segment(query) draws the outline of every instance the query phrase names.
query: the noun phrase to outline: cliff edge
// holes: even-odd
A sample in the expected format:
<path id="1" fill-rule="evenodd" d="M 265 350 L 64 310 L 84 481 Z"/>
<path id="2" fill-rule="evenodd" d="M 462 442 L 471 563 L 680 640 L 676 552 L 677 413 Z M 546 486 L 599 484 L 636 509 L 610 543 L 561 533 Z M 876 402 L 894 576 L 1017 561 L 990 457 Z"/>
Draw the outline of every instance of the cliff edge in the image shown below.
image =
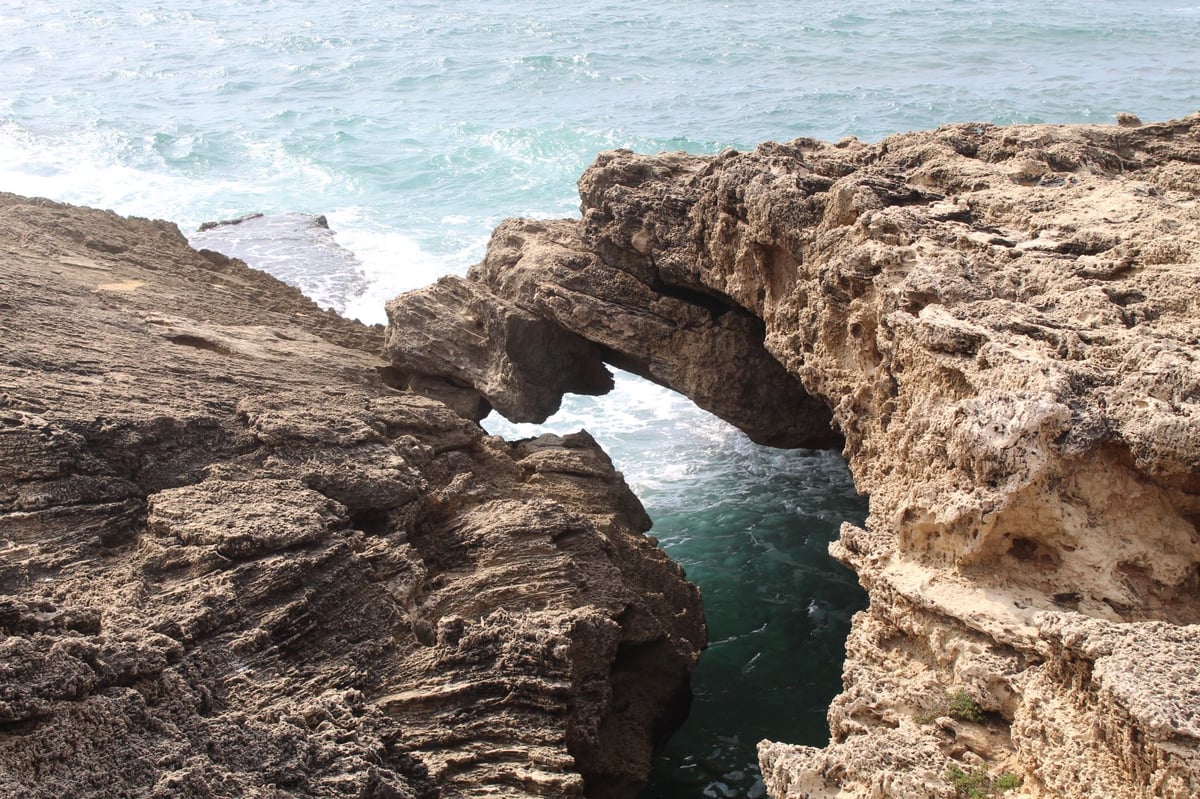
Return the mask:
<path id="1" fill-rule="evenodd" d="M 698 592 L 645 533 L 650 521 L 606 456 L 586 434 L 509 443 L 491 436 L 438 401 L 395 389 L 392 369 L 379 356 L 383 333 L 320 310 L 296 290 L 217 253 L 193 251 L 174 225 L 0 194 L 0 757 L 0 796 L 33 799 L 63 797 L 275 797 L 632 796 L 649 773 L 652 744 L 680 718 L 687 701 L 687 678 L 705 638 Z"/>
<path id="2" fill-rule="evenodd" d="M 1200 116 L 1147 126 L 1126 115 L 1119 126 L 998 126 L 969 123 L 891 137 L 877 144 L 802 140 L 717 155 L 603 153 L 580 180 L 581 220 L 511 220 L 497 229 L 482 265 L 389 303 L 388 353 L 400 379 L 430 379 L 519 420 L 545 418 L 565 391 L 602 392 L 610 385 L 604 364 L 619 365 L 686 394 L 762 442 L 783 446 L 841 446 L 871 510 L 864 530 L 847 524 L 831 551 L 857 572 L 871 599 L 848 638 L 843 692 L 830 707 L 831 743 L 822 750 L 763 741 L 758 751 L 769 792 L 773 797 L 943 797 L 1004 790 L 1031 797 L 1196 797 L 1200 785 Z"/>

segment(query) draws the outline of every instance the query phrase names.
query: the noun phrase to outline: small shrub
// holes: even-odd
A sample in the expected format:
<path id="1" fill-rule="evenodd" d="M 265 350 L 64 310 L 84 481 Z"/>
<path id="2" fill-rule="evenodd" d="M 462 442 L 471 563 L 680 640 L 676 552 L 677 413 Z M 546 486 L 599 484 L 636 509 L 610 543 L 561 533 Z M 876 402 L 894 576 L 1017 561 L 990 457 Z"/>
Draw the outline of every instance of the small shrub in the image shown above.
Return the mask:
<path id="1" fill-rule="evenodd" d="M 965 770 L 956 764 L 952 764 L 947 768 L 946 778 L 955 790 L 956 796 L 965 799 L 987 799 L 990 793 L 991 784 L 986 772 L 977 769 Z"/>
<path id="2" fill-rule="evenodd" d="M 973 769 L 967 770 L 956 764 L 951 764 L 947 769 L 945 777 L 954 789 L 958 799 L 991 799 L 1016 788 L 1022 784 L 1022 778 L 1010 772 L 1006 772 L 993 779 L 982 769 Z"/>
<path id="3" fill-rule="evenodd" d="M 948 712 L 952 717 L 971 722 L 982 723 L 985 719 L 983 708 L 963 690 L 959 690 L 948 695 Z"/>
<path id="4" fill-rule="evenodd" d="M 1000 793 L 1009 791 L 1019 787 L 1024 783 L 1021 777 L 1011 772 L 1004 772 L 995 778 L 992 782 L 993 791 Z"/>

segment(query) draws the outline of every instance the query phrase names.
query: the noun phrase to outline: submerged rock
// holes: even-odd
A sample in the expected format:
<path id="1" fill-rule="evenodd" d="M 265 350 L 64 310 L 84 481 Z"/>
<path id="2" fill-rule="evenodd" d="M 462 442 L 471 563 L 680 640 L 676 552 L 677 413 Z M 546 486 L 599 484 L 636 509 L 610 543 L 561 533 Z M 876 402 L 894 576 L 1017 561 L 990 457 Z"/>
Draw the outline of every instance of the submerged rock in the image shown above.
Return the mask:
<path id="1" fill-rule="evenodd" d="M 0 795 L 17 797 L 404 796 L 632 796 L 649 772 L 651 745 L 682 715 L 689 673 L 705 637 L 698 592 L 644 533 L 651 523 L 607 457 L 586 434 L 510 443 L 491 436 L 438 401 L 392 388 L 391 369 L 378 356 L 382 333 L 320 310 L 293 288 L 217 253 L 193 251 L 173 225 L 0 194 L 0 603 Z"/>
<path id="2" fill-rule="evenodd" d="M 197 249 L 209 249 L 243 261 L 300 289 L 308 296 L 325 298 L 334 310 L 341 312 L 369 287 L 357 255 L 338 244 L 325 216 L 295 213 L 265 215 L 254 213 L 236 218 L 202 223 L 189 237 L 190 244 Z"/>
<path id="3" fill-rule="evenodd" d="M 562 222 L 511 221 L 498 228 L 484 262 L 470 272 L 462 293 L 547 321 L 540 349 L 583 338 L 599 347 L 598 358 L 682 391 L 761 441 L 784 445 L 843 445 L 857 486 L 871 497 L 866 529 L 846 525 L 831 551 L 859 573 L 871 606 L 856 618 L 847 646 L 844 691 L 829 710 L 832 741 L 824 750 L 764 742 L 759 749 L 768 791 L 775 797 L 952 797 L 969 780 L 1023 785 L 1015 795 L 1050 797 L 1191 797 L 1200 795 L 1200 701 L 1200 272 L 1200 115 L 1169 123 L 1075 127 L 960 125 L 891 137 L 878 144 L 803 140 L 714 155 L 603 153 L 581 179 L 582 219 Z M 417 292 L 389 304 L 388 354 L 399 371 L 422 369 L 406 318 L 427 296 Z M 524 347 L 491 350 L 488 371 L 507 375 L 506 396 L 570 390 L 561 384 L 522 385 Z M 469 325 L 445 323 L 440 357 L 454 365 L 471 346 Z M 490 398 L 495 386 L 458 370 L 452 376 Z M 461 318 L 452 300 L 438 310 L 447 321 Z"/>

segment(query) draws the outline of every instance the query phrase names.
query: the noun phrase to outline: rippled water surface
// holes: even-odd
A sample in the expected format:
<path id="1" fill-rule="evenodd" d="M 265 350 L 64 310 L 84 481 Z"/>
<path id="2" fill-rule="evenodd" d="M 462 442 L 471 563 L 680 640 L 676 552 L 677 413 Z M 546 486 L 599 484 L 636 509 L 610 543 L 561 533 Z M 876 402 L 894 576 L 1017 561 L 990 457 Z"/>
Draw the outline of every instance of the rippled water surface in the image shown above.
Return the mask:
<path id="1" fill-rule="evenodd" d="M 257 212 L 323 214 L 334 232 L 313 243 L 272 233 L 240 238 L 241 256 L 278 270 L 328 303 L 370 321 L 381 321 L 383 299 L 478 261 L 493 226 L 507 215 L 563 216 L 577 213 L 576 178 L 598 151 L 609 148 L 711 152 L 796 136 L 878 138 L 953 121 L 1109 123 L 1119 110 L 1150 120 L 1181 116 L 1200 109 L 1200 8 L 1195 2 L 1069 2 L 1024 0 L 871 0 L 564 4 L 543 2 L 317 2 L 313 0 L 16 0 L 0 8 L 0 189 L 175 220 L 190 234 L 200 222 Z M 603 442 L 655 519 L 655 533 L 704 591 L 713 642 L 697 674 L 694 716 L 666 753 L 648 797 L 753 796 L 762 792 L 753 764 L 753 744 L 762 735 L 818 745 L 825 740 L 824 707 L 837 687 L 847 618 L 864 601 L 851 576 L 829 560 L 824 548 L 842 520 L 861 520 L 866 512 L 837 456 L 761 449 L 670 392 L 621 376 L 618 391 L 603 400 L 571 399 L 553 425 L 566 431 L 585 425 Z M 515 435 L 527 433 L 492 419 L 488 425 Z"/>
<path id="2" fill-rule="evenodd" d="M 573 181 L 599 150 L 615 147 L 704 152 L 799 136 L 880 138 L 888 133 L 958 121 L 1110 122 L 1117 111 L 1132 111 L 1147 119 L 1184 115 L 1200 108 L 1200 6 L 1188 2 L 1086 3 L 987 0 L 679 2 L 563 3 L 535 2 L 319 2 L 315 0 L 22 0 L 0 7 L 0 187 L 176 220 L 185 226 L 255 211 L 325 213 L 347 246 L 359 253 L 376 282 L 378 296 L 464 268 L 477 258 L 492 226 L 505 215 L 570 215 L 578 207 Z M 379 310 L 365 302 L 358 311 L 379 318 Z"/>

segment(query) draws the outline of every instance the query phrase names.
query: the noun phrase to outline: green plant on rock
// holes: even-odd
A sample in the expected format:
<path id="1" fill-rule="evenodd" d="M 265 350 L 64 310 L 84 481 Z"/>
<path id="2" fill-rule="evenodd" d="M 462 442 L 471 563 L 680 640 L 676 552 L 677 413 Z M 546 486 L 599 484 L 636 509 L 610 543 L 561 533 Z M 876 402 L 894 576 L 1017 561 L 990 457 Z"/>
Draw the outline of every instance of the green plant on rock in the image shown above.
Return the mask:
<path id="1" fill-rule="evenodd" d="M 958 799 L 988 799 L 999 796 L 1022 785 L 1022 779 L 1011 772 L 1003 773 L 992 779 L 983 768 L 964 769 L 957 764 L 951 764 L 947 769 L 945 777 L 954 789 Z"/>
<path id="2" fill-rule="evenodd" d="M 1004 772 L 996 777 L 992 782 L 993 791 L 997 793 L 1001 793 L 1009 791 L 1021 786 L 1024 783 L 1021 777 L 1011 772 Z"/>
<path id="3" fill-rule="evenodd" d="M 947 769 L 946 778 L 955 790 L 956 796 L 965 799 L 986 799 L 990 792 L 990 780 L 984 771 L 977 769 L 966 770 L 956 764 L 951 764 Z"/>
<path id="4" fill-rule="evenodd" d="M 949 715 L 960 720 L 981 723 L 985 720 L 985 714 L 981 706 L 964 691 L 960 689 L 947 695 Z"/>

